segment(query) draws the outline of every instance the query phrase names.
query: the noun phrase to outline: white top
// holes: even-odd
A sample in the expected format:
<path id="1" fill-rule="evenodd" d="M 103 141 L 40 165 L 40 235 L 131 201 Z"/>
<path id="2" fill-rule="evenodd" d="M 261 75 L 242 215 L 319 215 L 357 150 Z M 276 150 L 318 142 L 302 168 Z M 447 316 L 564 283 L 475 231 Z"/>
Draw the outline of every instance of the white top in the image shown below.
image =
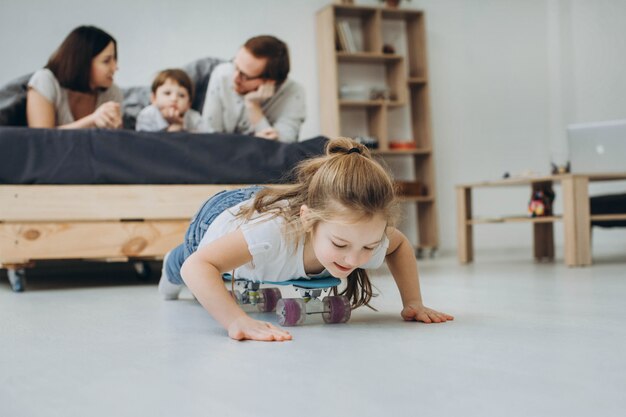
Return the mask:
<path id="1" fill-rule="evenodd" d="M 298 140 L 301 125 L 304 121 L 306 113 L 305 106 L 305 95 L 303 87 L 291 79 L 286 79 L 273 96 L 261 103 L 261 107 L 265 117 L 253 126 L 249 122 L 243 96 L 234 91 L 233 77 L 235 68 L 232 63 L 228 62 L 217 65 L 211 74 L 202 113 L 203 117 L 215 132 L 226 133 L 238 133 L 252 135 L 265 129 L 274 128 L 278 133 L 278 140 L 284 142 L 294 142 Z"/>
<path id="2" fill-rule="evenodd" d="M 28 87 L 32 88 L 40 94 L 54 106 L 56 118 L 56 126 L 65 125 L 76 121 L 70 109 L 67 93 L 68 89 L 61 87 L 54 74 L 49 69 L 45 68 L 37 71 L 33 74 L 28 83 Z M 104 91 L 98 91 L 96 101 L 96 108 L 109 101 L 113 101 L 121 104 L 123 100 L 123 94 L 121 90 L 117 85 L 113 84 L 111 87 Z"/>
<path id="3" fill-rule="evenodd" d="M 272 281 L 277 282 L 300 278 L 326 277 L 331 276 L 326 269 L 319 274 L 307 276 L 304 267 L 303 251 L 304 247 L 304 236 L 299 240 L 296 248 L 284 235 L 284 218 L 280 216 L 271 217 L 271 214 L 264 213 L 260 216 L 257 212 L 250 220 L 243 224 L 244 219 L 235 217 L 242 205 L 248 204 L 253 200 L 247 200 L 223 212 L 214 219 L 199 244 L 200 248 L 230 232 L 241 229 L 248 246 L 249 251 L 252 256 L 252 261 L 235 269 L 235 278 L 243 278 L 254 281 Z M 389 239 L 385 236 L 379 246 L 375 249 L 371 259 L 360 268 L 367 269 L 376 269 L 383 264 L 389 244 Z"/>
<path id="4" fill-rule="evenodd" d="M 150 105 L 141 110 L 137 117 L 136 124 L 136 131 L 153 131 L 155 132 L 165 130 L 171 125 L 163 116 L 160 110 L 155 105 Z M 212 133 L 206 122 L 202 118 L 199 112 L 192 109 L 188 109 L 183 116 L 183 130 L 188 132 L 197 133 Z"/>

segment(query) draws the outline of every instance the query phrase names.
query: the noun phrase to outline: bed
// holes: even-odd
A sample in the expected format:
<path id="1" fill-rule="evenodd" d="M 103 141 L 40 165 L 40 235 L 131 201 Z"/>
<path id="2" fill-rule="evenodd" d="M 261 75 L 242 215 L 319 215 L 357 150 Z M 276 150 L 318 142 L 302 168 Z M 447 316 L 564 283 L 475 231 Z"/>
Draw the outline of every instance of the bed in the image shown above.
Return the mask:
<path id="1" fill-rule="evenodd" d="M 247 136 L 222 134 L 155 133 L 134 131 L 29 129 L 24 127 L 0 127 L 0 267 L 6 269 L 14 291 L 23 291 L 25 269 L 40 260 L 80 259 L 134 262 L 139 273 L 146 260 L 159 260 L 170 249 L 181 242 L 190 218 L 205 199 L 223 190 L 237 188 L 247 184 L 279 184 L 291 181 L 287 175 L 293 166 L 303 159 L 322 153 L 327 138 L 319 137 L 291 144 L 281 143 Z"/>
<path id="2" fill-rule="evenodd" d="M 252 184 L 276 184 L 290 181 L 285 175 L 299 161 L 322 152 L 326 139 L 321 137 L 292 144 L 286 144 L 240 135 L 135 132 L 136 114 L 149 103 L 150 91 L 148 85 L 124 88 L 123 114 L 124 130 L 81 130 L 27 129 L 25 113 L 27 84 L 30 73 L 10 81 L 0 89 L 0 268 L 6 269 L 14 291 L 23 291 L 25 269 L 41 260 L 76 259 L 119 261 L 133 261 L 139 274 L 145 274 L 147 260 L 158 260 L 171 248 L 181 242 L 189 220 L 204 200 L 220 191 Z M 192 108 L 201 111 L 212 70 L 224 59 L 207 57 L 182 66 L 194 82 L 195 90 Z"/>

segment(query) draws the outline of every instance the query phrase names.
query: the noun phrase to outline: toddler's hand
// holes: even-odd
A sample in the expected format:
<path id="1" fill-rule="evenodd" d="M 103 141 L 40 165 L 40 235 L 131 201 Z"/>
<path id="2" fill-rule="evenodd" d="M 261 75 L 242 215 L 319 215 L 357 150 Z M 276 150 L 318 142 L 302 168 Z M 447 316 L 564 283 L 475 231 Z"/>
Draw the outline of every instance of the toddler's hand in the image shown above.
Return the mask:
<path id="1" fill-rule="evenodd" d="M 98 128 L 118 128 L 122 126 L 121 108 L 119 103 L 111 101 L 104 103 L 97 108 L 92 115 L 94 125 Z"/>
<path id="2" fill-rule="evenodd" d="M 292 338 L 289 332 L 283 330 L 269 323 L 256 320 L 246 316 L 232 322 L 228 328 L 228 334 L 232 339 L 239 340 L 277 341 L 291 340 Z"/>
<path id="3" fill-rule="evenodd" d="M 160 109 L 162 115 L 166 121 L 170 124 L 178 124 L 183 125 L 183 116 L 180 112 L 176 107 L 165 107 Z"/>
<path id="4" fill-rule="evenodd" d="M 429 308 L 420 303 L 409 303 L 404 308 L 401 313 L 402 318 L 406 321 L 413 321 L 411 320 L 420 321 L 426 323 L 440 323 L 455 319 L 454 317 L 445 313 L 439 312 Z"/>
<path id="5" fill-rule="evenodd" d="M 262 138 L 271 140 L 275 140 L 278 139 L 278 133 L 275 129 L 271 128 L 266 128 L 268 129 L 265 129 L 255 133 L 255 136 Z"/>
<path id="6" fill-rule="evenodd" d="M 167 129 L 168 132 L 178 132 L 183 131 L 183 126 L 182 124 L 174 123 L 175 124 L 170 124 L 170 125 Z"/>
<path id="7" fill-rule="evenodd" d="M 266 100 L 273 96 L 275 92 L 275 81 L 269 81 L 262 84 L 254 91 L 247 93 L 244 97 L 246 103 L 256 103 L 258 104 L 265 100 Z"/>

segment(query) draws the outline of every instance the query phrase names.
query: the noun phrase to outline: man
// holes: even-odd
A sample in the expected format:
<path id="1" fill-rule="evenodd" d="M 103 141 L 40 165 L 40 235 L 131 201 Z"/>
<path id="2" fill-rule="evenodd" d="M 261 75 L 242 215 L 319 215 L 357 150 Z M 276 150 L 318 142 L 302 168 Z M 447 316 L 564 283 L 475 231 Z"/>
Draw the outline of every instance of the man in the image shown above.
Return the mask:
<path id="1" fill-rule="evenodd" d="M 212 73 L 207 90 L 202 116 L 215 132 L 251 134 L 259 137 L 286 142 L 294 142 L 298 140 L 300 128 L 305 118 L 305 102 L 304 89 L 297 83 L 286 78 L 290 69 L 288 48 L 284 42 L 272 36 L 258 36 L 250 39 L 241 47 L 232 62 L 224 63 L 217 66 Z"/>

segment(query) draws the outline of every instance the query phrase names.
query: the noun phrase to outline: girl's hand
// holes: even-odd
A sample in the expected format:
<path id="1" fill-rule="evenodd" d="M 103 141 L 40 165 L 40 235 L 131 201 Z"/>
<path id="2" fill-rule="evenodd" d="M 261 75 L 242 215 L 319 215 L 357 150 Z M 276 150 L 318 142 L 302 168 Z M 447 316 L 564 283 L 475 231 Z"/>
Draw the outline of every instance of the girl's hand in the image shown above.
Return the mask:
<path id="1" fill-rule="evenodd" d="M 420 321 L 426 323 L 439 323 L 454 320 L 454 317 L 445 313 L 439 312 L 429 308 L 420 303 L 409 303 L 404 308 L 401 313 L 402 318 L 406 321 L 413 321 L 411 320 Z"/>
<path id="2" fill-rule="evenodd" d="M 291 340 L 292 338 L 291 334 L 269 323 L 255 320 L 247 316 L 234 320 L 228 327 L 228 334 L 232 339 L 239 340 L 277 341 Z"/>
<path id="3" fill-rule="evenodd" d="M 121 127 L 122 123 L 121 108 L 119 103 L 111 101 L 104 103 L 96 109 L 92 115 L 93 120 L 93 124 L 98 128 L 111 128 L 115 129 Z"/>

